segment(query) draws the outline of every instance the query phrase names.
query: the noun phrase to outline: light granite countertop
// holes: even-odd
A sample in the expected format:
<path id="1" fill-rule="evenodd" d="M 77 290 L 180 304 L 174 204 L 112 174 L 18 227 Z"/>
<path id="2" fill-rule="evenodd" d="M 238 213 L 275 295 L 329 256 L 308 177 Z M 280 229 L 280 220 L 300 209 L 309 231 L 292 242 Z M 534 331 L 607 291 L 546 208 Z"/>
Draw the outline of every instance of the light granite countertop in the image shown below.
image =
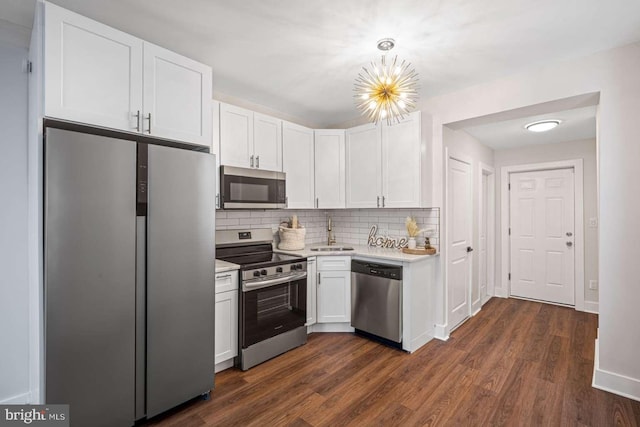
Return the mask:
<path id="1" fill-rule="evenodd" d="M 236 270 L 241 269 L 239 265 L 228 262 L 221 260 L 216 259 L 215 262 L 215 274 L 223 272 Z"/>
<path id="2" fill-rule="evenodd" d="M 401 250 L 397 249 L 380 248 L 363 245 L 336 244 L 335 246 L 351 247 L 355 249 L 351 251 L 313 251 L 312 248 L 317 247 L 326 247 L 326 245 L 310 245 L 301 250 L 297 251 L 274 249 L 274 252 L 279 253 L 295 255 L 306 257 L 317 256 L 336 256 L 340 255 L 349 256 L 356 256 L 403 262 L 415 262 L 439 256 L 439 252 L 434 255 L 418 255 L 404 254 Z"/>

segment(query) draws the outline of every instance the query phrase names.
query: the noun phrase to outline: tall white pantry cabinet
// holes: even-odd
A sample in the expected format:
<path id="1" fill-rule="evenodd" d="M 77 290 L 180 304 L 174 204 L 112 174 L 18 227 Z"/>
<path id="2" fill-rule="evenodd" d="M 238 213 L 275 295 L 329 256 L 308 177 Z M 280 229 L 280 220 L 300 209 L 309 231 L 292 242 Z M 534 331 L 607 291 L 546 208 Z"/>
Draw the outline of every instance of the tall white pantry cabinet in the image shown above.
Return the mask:
<path id="1" fill-rule="evenodd" d="M 48 117 L 185 142 L 210 147 L 212 127 L 210 109 L 212 74 L 210 67 L 45 1 L 38 6 L 44 8 L 43 32 L 44 44 L 44 115 Z"/>

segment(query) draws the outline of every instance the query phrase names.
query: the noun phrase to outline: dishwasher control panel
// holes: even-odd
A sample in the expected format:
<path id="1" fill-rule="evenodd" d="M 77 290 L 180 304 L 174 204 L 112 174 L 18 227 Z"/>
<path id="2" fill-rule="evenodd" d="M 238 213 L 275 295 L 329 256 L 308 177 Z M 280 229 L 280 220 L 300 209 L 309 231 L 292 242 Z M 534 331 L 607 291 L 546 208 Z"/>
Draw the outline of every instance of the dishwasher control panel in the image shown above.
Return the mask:
<path id="1" fill-rule="evenodd" d="M 351 268 L 352 272 L 396 280 L 402 280 L 402 274 L 403 268 L 400 266 L 367 262 L 355 260 L 352 260 Z"/>

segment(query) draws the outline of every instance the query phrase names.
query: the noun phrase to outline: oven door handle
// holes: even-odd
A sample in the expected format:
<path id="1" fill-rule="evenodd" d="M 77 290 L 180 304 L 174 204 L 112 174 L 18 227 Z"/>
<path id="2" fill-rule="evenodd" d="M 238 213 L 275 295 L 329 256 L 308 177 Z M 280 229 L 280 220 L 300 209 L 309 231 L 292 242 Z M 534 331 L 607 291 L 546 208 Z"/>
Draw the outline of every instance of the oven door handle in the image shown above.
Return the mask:
<path id="1" fill-rule="evenodd" d="M 262 280 L 254 282 L 244 282 L 242 285 L 242 291 L 249 291 L 263 288 L 276 285 L 298 280 L 307 278 L 307 272 L 298 273 L 298 274 L 283 276 L 268 280 Z"/>

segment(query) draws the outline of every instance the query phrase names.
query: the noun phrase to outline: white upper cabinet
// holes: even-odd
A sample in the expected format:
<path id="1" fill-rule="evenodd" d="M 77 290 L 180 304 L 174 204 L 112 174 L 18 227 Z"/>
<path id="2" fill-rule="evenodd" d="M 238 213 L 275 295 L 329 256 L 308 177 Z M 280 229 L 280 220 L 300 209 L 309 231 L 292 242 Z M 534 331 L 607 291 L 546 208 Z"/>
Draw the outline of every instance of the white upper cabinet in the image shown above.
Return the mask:
<path id="1" fill-rule="evenodd" d="M 369 124 L 352 128 L 346 130 L 346 155 L 347 161 L 346 208 L 398 208 L 425 207 L 427 182 L 422 183 L 425 169 L 424 165 L 426 155 L 421 138 L 420 112 L 413 112 L 399 123 L 391 125 L 384 123 L 377 125 Z"/>
<path id="2" fill-rule="evenodd" d="M 132 36 L 49 3 L 45 3 L 45 48 L 44 52 L 45 70 L 44 78 L 45 98 L 45 116 L 129 131 L 137 131 L 139 121 L 137 113 L 142 114 L 143 68 L 143 41 Z"/>
<path id="3" fill-rule="evenodd" d="M 220 103 L 220 130 L 221 164 L 231 166 L 250 168 L 256 168 L 277 171 L 282 171 L 282 120 L 228 104 Z"/>
<path id="4" fill-rule="evenodd" d="M 286 189 L 288 208 L 296 208 L 301 209 L 314 208 L 315 204 L 314 195 L 314 130 L 287 122 L 283 122 L 282 130 L 283 138 L 283 171 L 287 174 L 286 183 Z"/>
<path id="5" fill-rule="evenodd" d="M 212 128 L 210 108 L 212 87 L 211 68 L 207 66 L 150 43 L 144 42 L 144 88 L 143 107 L 144 113 L 142 131 L 152 135 L 210 146 Z"/>
<path id="6" fill-rule="evenodd" d="M 254 143 L 254 161 L 255 167 L 262 169 L 280 171 L 282 170 L 282 120 L 278 119 L 258 113 L 254 113 L 253 118 L 253 123 L 254 129 L 253 133 Z"/>
<path id="7" fill-rule="evenodd" d="M 381 181 L 382 170 L 381 159 L 381 134 L 380 127 L 372 124 L 367 124 L 346 130 L 346 208 L 371 208 L 380 207 L 382 194 Z"/>
<path id="8" fill-rule="evenodd" d="M 220 161 L 221 165 L 225 165 L 241 167 L 253 167 L 253 112 L 242 108 L 227 104 L 221 102 L 220 107 Z"/>
<path id="9" fill-rule="evenodd" d="M 413 113 L 399 123 L 391 125 L 383 124 L 382 129 L 382 195 L 384 199 L 384 207 L 399 208 L 420 207 L 421 171 L 420 113 Z"/>
<path id="10" fill-rule="evenodd" d="M 142 133 L 207 146 L 211 146 L 211 122 L 210 107 L 212 74 L 211 68 L 95 21 L 49 3 L 44 2 L 44 76 L 45 116 L 125 131 Z"/>
<path id="11" fill-rule="evenodd" d="M 345 207 L 345 130 L 315 130 L 315 204 L 317 208 L 328 209 L 341 208 Z"/>

